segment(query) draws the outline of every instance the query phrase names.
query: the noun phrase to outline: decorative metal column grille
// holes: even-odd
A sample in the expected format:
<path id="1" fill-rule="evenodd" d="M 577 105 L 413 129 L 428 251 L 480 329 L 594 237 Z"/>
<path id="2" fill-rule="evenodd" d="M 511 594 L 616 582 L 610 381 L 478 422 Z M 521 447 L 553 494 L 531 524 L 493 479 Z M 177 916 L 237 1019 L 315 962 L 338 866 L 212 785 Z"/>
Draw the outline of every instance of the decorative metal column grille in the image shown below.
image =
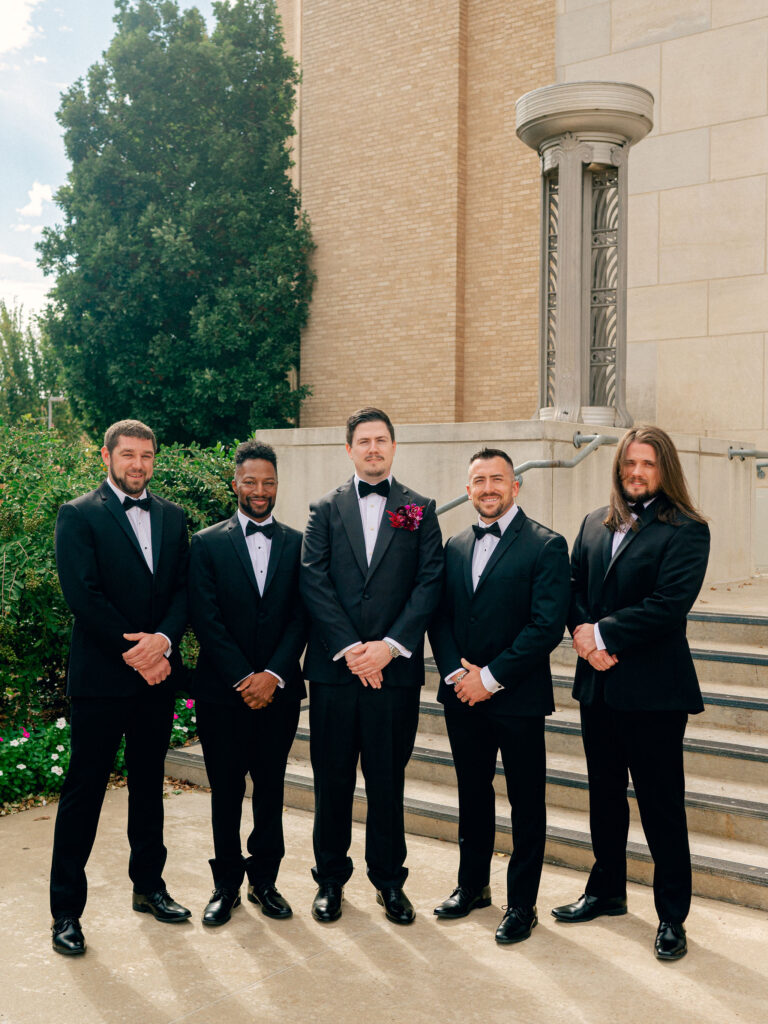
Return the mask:
<path id="1" fill-rule="evenodd" d="M 546 197 L 545 201 L 547 230 L 546 237 L 546 341 L 545 368 L 545 400 L 542 405 L 552 407 L 555 403 L 555 378 L 557 323 L 558 267 L 558 242 L 559 196 L 558 173 L 556 168 L 545 179 Z"/>
<path id="2" fill-rule="evenodd" d="M 594 406 L 614 406 L 616 401 L 617 313 L 617 292 L 619 277 L 619 178 L 616 167 L 607 167 L 601 170 L 586 171 L 592 178 L 591 196 L 592 200 L 591 231 L 589 388 L 589 405 Z"/>

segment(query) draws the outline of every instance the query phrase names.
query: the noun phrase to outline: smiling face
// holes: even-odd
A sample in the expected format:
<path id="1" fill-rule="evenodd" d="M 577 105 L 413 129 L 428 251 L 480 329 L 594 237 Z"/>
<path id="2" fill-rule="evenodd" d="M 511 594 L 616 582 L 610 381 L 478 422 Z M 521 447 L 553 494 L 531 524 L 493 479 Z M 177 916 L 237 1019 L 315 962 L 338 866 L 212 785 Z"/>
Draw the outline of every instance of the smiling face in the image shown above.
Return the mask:
<path id="1" fill-rule="evenodd" d="M 393 440 L 386 424 L 382 421 L 361 422 L 354 430 L 351 444 L 346 444 L 346 450 L 354 465 L 359 478 L 369 483 L 377 483 L 389 476 L 397 445 Z"/>
<path id="2" fill-rule="evenodd" d="M 102 458 L 108 469 L 110 480 L 127 495 L 132 496 L 140 495 L 153 475 L 155 454 L 153 442 L 148 439 L 119 435 L 111 453 L 105 445 L 101 450 Z"/>
<path id="3" fill-rule="evenodd" d="M 652 445 L 634 441 L 628 445 L 620 467 L 622 491 L 627 502 L 633 503 L 638 502 L 645 503 L 657 494 L 660 488 L 661 478 L 656 452 Z"/>
<path id="4" fill-rule="evenodd" d="M 467 490 L 468 497 L 484 522 L 493 522 L 505 514 L 513 504 L 519 490 L 519 483 L 514 476 L 513 467 L 503 458 L 497 456 L 486 459 L 475 459 L 469 466 Z"/>
<path id="5" fill-rule="evenodd" d="M 258 522 L 268 518 L 275 504 L 278 484 L 276 468 L 266 459 L 246 459 L 246 460 L 237 466 L 232 486 L 233 490 L 237 496 L 239 509 L 248 517 Z"/>

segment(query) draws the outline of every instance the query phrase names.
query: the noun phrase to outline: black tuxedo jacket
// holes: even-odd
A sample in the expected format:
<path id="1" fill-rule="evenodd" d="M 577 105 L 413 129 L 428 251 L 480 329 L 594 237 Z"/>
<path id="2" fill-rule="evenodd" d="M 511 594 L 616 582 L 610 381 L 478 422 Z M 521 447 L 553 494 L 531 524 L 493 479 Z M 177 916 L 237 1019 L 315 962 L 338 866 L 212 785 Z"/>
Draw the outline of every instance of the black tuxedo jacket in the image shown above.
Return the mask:
<path id="1" fill-rule="evenodd" d="M 437 698 L 447 706 L 471 712 L 481 708 L 493 715 L 542 716 L 554 711 L 549 654 L 562 639 L 569 602 L 568 550 L 563 537 L 527 517 L 520 507 L 497 544 L 481 576 L 477 588 L 473 592 L 472 565 L 475 537 L 471 526 L 448 541 L 445 551 L 445 577 L 441 605 L 429 635 L 441 680 Z M 481 667 L 486 665 L 503 689 L 472 709 L 456 698 L 454 686 L 446 684 L 444 677 L 461 668 L 461 657 Z"/>
<path id="2" fill-rule="evenodd" d="M 263 597 L 259 592 L 242 528 L 236 512 L 230 519 L 202 530 L 192 537 L 190 562 L 190 618 L 200 644 L 200 651 L 194 677 L 194 695 L 206 700 L 246 707 L 234 686 L 251 673 L 270 670 L 285 681 L 284 697 L 299 699 L 306 695 L 299 661 L 306 642 L 306 620 L 298 589 L 302 533 L 275 521 Z"/>
<path id="3" fill-rule="evenodd" d="M 439 600 L 442 571 L 442 542 L 433 501 L 412 491 L 393 479 L 370 565 L 367 561 L 357 493 L 353 478 L 311 505 L 303 546 L 300 586 L 312 622 L 304 670 L 305 678 L 322 683 L 344 683 L 353 679 L 343 658 L 333 662 L 334 654 L 355 643 L 391 637 L 412 653 L 411 658 L 397 657 L 384 670 L 384 685 L 417 687 L 424 683 L 423 636 Z M 423 507 L 423 517 L 417 531 L 392 527 L 387 513 L 409 503 Z"/>
<path id="4" fill-rule="evenodd" d="M 597 623 L 608 651 L 618 657 L 618 664 L 604 672 L 596 672 L 585 659 L 578 659 L 573 696 L 589 706 L 603 687 L 606 704 L 619 710 L 675 710 L 697 713 L 703 710 L 701 694 L 686 636 L 686 617 L 701 588 L 707 565 L 710 542 L 709 527 L 679 513 L 676 525 L 659 521 L 658 514 L 670 504 L 662 494 L 641 513 L 636 531 L 629 531 L 612 557 L 613 533 L 603 524 L 608 508 L 600 508 L 585 518 L 572 551 L 571 566 L 572 593 L 568 625 L 571 632 L 581 623 Z"/>
<path id="5" fill-rule="evenodd" d="M 179 506 L 152 494 L 150 513 L 152 550 L 154 571 L 149 570 L 136 536 L 117 496 L 105 480 L 98 489 L 64 504 L 59 511 L 55 532 L 55 547 L 58 572 L 64 597 L 74 616 L 68 672 L 67 694 L 74 697 L 130 697 L 148 685 L 137 671 L 123 663 L 122 654 L 134 644 L 123 639 L 123 633 L 163 632 L 172 642 L 171 675 L 159 686 L 175 688 L 183 681 L 178 646 L 187 623 L 187 582 L 188 540 L 185 515 Z"/>

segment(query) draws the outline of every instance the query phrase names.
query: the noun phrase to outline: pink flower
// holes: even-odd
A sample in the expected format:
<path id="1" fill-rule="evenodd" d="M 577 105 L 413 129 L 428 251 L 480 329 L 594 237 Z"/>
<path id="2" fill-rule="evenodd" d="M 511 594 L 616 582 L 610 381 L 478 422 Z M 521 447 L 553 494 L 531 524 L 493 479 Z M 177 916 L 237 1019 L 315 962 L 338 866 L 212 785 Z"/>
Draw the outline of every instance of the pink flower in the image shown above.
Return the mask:
<path id="1" fill-rule="evenodd" d="M 26 729 L 25 727 L 22 727 L 22 736 L 25 738 L 29 738 L 30 734 Z"/>
<path id="2" fill-rule="evenodd" d="M 179 718 L 179 715 L 176 713 L 173 714 L 173 719 L 175 720 Z"/>
<path id="3" fill-rule="evenodd" d="M 403 529 L 413 532 L 418 529 L 423 515 L 424 506 L 411 505 L 399 506 L 394 512 L 388 512 L 392 527 L 398 529 Z"/>
<path id="4" fill-rule="evenodd" d="M 189 709 L 193 708 L 195 703 L 193 699 L 187 699 L 185 703 L 186 708 Z"/>

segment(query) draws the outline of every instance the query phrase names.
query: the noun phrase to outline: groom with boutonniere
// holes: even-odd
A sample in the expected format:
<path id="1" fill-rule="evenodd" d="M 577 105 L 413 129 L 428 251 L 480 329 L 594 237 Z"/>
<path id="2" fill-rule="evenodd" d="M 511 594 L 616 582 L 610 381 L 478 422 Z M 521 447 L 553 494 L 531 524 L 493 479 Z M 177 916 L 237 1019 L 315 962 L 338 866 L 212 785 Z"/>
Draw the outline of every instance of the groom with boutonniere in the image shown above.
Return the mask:
<path id="1" fill-rule="evenodd" d="M 349 850 L 357 762 L 360 758 L 367 796 L 366 851 L 367 874 L 389 921 L 406 925 L 414 920 L 414 909 L 402 889 L 407 875 L 403 812 L 404 773 L 416 737 L 421 687 L 424 681 L 423 636 L 440 597 L 443 558 L 434 502 L 405 487 L 390 475 L 396 447 L 393 425 L 384 411 L 365 407 L 347 420 L 346 450 L 356 469 L 353 477 L 312 505 L 303 543 L 300 589 L 312 623 L 303 673 L 310 682 L 310 744 L 315 788 L 314 877 L 318 887 L 311 911 L 316 920 L 329 923 L 341 916 L 343 888 L 354 870 Z"/>

